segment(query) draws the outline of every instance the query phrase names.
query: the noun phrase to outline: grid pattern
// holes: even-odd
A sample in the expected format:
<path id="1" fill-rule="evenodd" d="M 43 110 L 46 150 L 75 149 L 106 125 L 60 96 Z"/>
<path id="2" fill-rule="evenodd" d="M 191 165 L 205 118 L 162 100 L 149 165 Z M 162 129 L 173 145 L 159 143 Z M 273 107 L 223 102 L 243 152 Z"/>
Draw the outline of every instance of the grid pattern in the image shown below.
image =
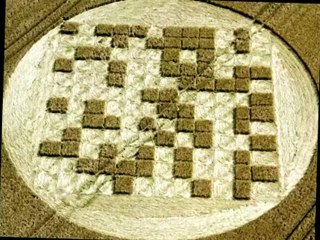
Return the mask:
<path id="1" fill-rule="evenodd" d="M 137 125 L 140 137 L 145 136 L 142 146 L 134 146 L 138 149 L 131 159 L 123 159 L 123 146 L 119 147 L 115 144 L 103 143 L 99 145 L 99 155 L 97 159 L 79 158 L 79 152 L 82 129 L 96 129 L 120 132 L 123 127 L 122 119 L 116 115 L 106 114 L 106 102 L 98 99 L 89 99 L 84 102 L 85 107 L 83 113 L 82 128 L 66 128 L 61 141 L 45 141 L 40 144 L 39 154 L 43 156 L 52 157 L 60 156 L 78 158 L 76 168 L 77 172 L 88 174 L 103 174 L 113 176 L 113 193 L 118 194 L 133 194 L 135 185 L 142 179 L 151 183 L 159 164 L 156 160 L 158 149 L 168 152 L 173 161 L 171 177 L 177 179 L 176 184 L 188 185 L 190 196 L 199 197 L 211 197 L 213 193 L 213 183 L 210 179 L 214 174 L 204 177 L 199 174 L 195 176 L 194 166 L 198 169 L 212 167 L 212 165 L 198 163 L 208 161 L 208 158 L 227 158 L 230 162 L 230 151 L 222 151 L 223 156 L 219 156 L 219 149 L 224 149 L 230 144 L 235 145 L 237 141 L 236 137 L 250 134 L 250 122 L 274 122 L 275 118 L 273 108 L 272 93 L 250 93 L 250 83 L 254 80 L 271 80 L 271 69 L 264 66 L 251 66 L 237 65 L 233 67 L 233 77 L 217 78 L 214 73 L 216 68 L 215 38 L 216 30 L 208 27 L 168 27 L 163 29 L 162 37 L 148 37 L 148 27 L 142 26 L 114 25 L 100 24 L 95 27 L 95 35 L 111 38 L 110 46 L 78 46 L 74 52 L 74 59 L 56 58 L 53 68 L 54 72 L 70 73 L 74 72 L 74 61 L 108 61 L 108 71 L 105 82 L 108 87 L 119 88 L 126 88 L 133 79 L 128 79 L 127 72 L 129 65 L 124 59 L 111 59 L 114 51 L 119 51 L 130 48 L 129 38 L 145 39 L 145 49 L 160 51 L 161 55 L 159 70 L 161 81 L 170 81 L 177 78 L 177 83 L 171 83 L 171 87 L 152 87 L 142 88 L 141 95 L 141 103 L 155 109 L 157 113 L 141 117 Z M 234 184 L 234 199 L 250 199 L 250 193 L 251 181 L 278 181 L 277 167 L 258 165 L 251 166 L 249 161 L 242 163 L 237 161 L 240 155 L 245 153 L 250 160 L 250 151 L 235 151 L 234 157 L 235 161 Z M 219 110 L 219 95 L 226 99 L 234 93 L 251 97 L 249 106 L 241 106 L 234 108 L 234 139 L 230 139 L 230 134 L 223 135 L 223 126 L 232 123 L 221 119 L 229 114 L 228 102 L 224 99 Z M 276 151 L 276 141 L 275 136 L 260 135 L 250 135 L 250 150 L 255 151 Z M 249 53 L 251 49 L 250 31 L 241 28 L 234 31 L 234 50 L 237 55 Z M 206 118 L 204 113 L 197 108 L 199 98 L 217 94 L 216 98 L 215 115 Z M 48 99 L 47 112 L 65 114 L 68 110 L 68 101 L 66 97 Z M 79 25 L 70 23 L 61 27 L 60 34 L 79 34 Z M 183 96 L 189 94 L 195 96 L 193 103 L 181 103 Z M 204 159 L 194 159 L 194 151 L 199 152 Z M 216 123 L 214 118 L 218 113 L 219 117 Z M 232 98 L 230 104 L 238 99 Z M 189 57 L 192 61 L 183 61 Z M 213 131 L 218 131 L 215 137 Z"/>

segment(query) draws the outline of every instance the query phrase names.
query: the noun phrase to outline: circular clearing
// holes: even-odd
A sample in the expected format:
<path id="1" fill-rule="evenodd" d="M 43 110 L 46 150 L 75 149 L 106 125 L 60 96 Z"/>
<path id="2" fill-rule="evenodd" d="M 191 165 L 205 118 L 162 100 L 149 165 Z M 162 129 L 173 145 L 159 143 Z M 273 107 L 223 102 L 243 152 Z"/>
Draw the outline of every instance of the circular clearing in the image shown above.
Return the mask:
<path id="1" fill-rule="evenodd" d="M 194 1 L 160 1 L 130 0 L 110 4 L 87 11 L 69 20 L 63 28 L 55 28 L 34 44 L 17 66 L 5 92 L 3 122 L 4 139 L 10 158 L 28 186 L 55 210 L 75 223 L 98 232 L 119 237 L 151 239 L 182 239 L 203 237 L 228 231 L 240 227 L 264 214 L 284 199 L 304 175 L 315 148 L 318 118 L 317 97 L 311 78 L 297 58 L 285 44 L 268 30 L 248 19 L 231 11 Z M 250 164 L 235 164 L 235 151 L 250 152 Z M 143 144 L 154 150 L 154 157 L 138 157 Z M 182 155 L 187 156 L 186 148 L 192 151 L 192 159 L 177 160 L 176 150 L 182 148 Z M 235 108 L 249 109 L 250 116 L 235 117 Z M 109 175 L 104 166 L 106 158 L 117 166 Z M 194 108 L 194 113 L 181 113 L 184 105 Z M 181 87 L 183 79 L 189 79 L 193 87 Z M 156 91 L 143 97 L 142 92 L 152 89 Z M 116 147 L 117 155 L 113 156 L 111 147 Z"/>

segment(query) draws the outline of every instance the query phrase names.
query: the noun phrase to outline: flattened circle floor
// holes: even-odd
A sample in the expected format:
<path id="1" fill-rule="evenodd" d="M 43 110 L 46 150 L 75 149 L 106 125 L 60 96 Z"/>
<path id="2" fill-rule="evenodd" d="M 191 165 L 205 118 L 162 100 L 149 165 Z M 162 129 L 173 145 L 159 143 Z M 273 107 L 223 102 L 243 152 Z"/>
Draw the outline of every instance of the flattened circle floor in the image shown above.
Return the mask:
<path id="1" fill-rule="evenodd" d="M 199 238 L 223 233 L 240 227 L 258 218 L 284 200 L 304 175 L 311 161 L 317 139 L 317 96 L 310 77 L 299 60 L 283 42 L 269 30 L 247 18 L 228 10 L 194 1 L 145 1 L 139 0 L 109 4 L 90 10 L 78 15 L 52 30 L 33 46 L 17 65 L 5 93 L 3 130 L 7 150 L 12 161 L 28 186 L 40 197 L 61 215 L 80 225 L 104 234 L 127 238 L 164 239 Z"/>

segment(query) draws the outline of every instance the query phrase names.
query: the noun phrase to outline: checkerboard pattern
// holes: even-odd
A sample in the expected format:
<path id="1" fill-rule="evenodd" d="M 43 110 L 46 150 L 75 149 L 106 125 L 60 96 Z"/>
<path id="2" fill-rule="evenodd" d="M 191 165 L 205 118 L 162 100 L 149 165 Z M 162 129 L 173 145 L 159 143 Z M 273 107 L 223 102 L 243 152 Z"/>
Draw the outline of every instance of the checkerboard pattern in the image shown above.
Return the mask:
<path id="1" fill-rule="evenodd" d="M 272 69 L 264 66 L 252 66 L 236 65 L 233 69 L 233 78 L 215 78 L 215 44 L 216 29 L 208 27 L 167 27 L 163 29 L 162 37 L 148 36 L 149 27 L 138 25 L 134 26 L 124 25 L 98 24 L 95 29 L 95 36 L 111 38 L 111 47 L 95 46 L 82 46 L 76 47 L 73 59 L 57 58 L 54 63 L 53 71 L 68 74 L 73 74 L 75 61 L 105 61 L 108 66 L 108 72 L 105 77 L 105 84 L 111 88 L 126 88 L 128 63 L 121 60 L 110 60 L 113 49 L 128 49 L 130 38 L 145 39 L 145 49 L 161 51 L 161 62 L 159 66 L 160 75 L 164 78 L 178 78 L 176 87 L 146 87 L 141 92 L 141 102 L 149 103 L 155 106 L 158 112 L 156 116 L 141 116 L 140 121 L 136 123 L 140 132 L 150 132 L 155 146 L 142 144 L 138 149 L 133 159 L 116 159 L 120 156 L 118 145 L 106 143 L 99 145 L 99 155 L 97 159 L 83 158 L 79 155 L 81 143 L 81 133 L 83 129 L 93 129 L 117 131 L 122 131 L 122 118 L 117 116 L 106 114 L 106 100 L 88 99 L 84 102 L 84 108 L 81 128 L 64 128 L 61 141 L 45 141 L 40 144 L 39 156 L 77 158 L 76 172 L 80 174 L 103 174 L 113 176 L 113 194 L 132 194 L 134 190 L 134 181 L 136 177 L 153 178 L 156 148 L 165 148 L 174 150 L 174 160 L 172 172 L 172 176 L 177 179 L 190 179 L 190 192 L 192 197 L 210 198 L 213 194 L 213 184 L 211 179 L 194 177 L 193 165 L 195 149 L 209 150 L 215 147 L 214 140 L 214 123 L 211 119 L 197 118 L 195 112 L 199 105 L 179 102 L 179 96 L 183 93 L 206 93 L 214 94 L 219 92 L 233 94 L 240 93 L 249 96 L 249 106 L 237 106 L 234 110 L 234 135 L 249 135 L 250 143 L 250 151 L 238 150 L 234 152 L 234 179 L 233 198 L 243 200 L 250 199 L 251 187 L 251 182 L 255 181 L 266 182 L 279 182 L 278 166 L 251 165 L 251 151 L 277 151 L 276 135 L 250 135 L 250 122 L 275 122 L 273 99 L 272 93 L 250 93 L 250 84 L 252 80 L 272 81 Z M 250 52 L 251 48 L 250 30 L 244 28 L 234 29 L 234 39 L 233 43 L 235 54 L 245 54 Z M 52 114 L 68 114 L 68 96 L 60 98 L 52 97 L 47 101 L 47 111 Z M 61 26 L 60 34 L 75 35 L 79 33 L 79 24 L 68 22 Z M 178 133 L 189 133 L 193 139 L 192 147 L 177 146 L 177 137 Z M 196 54 L 195 62 L 181 62 L 181 56 L 186 50 Z M 164 130 L 159 127 L 159 122 L 164 119 L 176 124 L 174 130 Z"/>

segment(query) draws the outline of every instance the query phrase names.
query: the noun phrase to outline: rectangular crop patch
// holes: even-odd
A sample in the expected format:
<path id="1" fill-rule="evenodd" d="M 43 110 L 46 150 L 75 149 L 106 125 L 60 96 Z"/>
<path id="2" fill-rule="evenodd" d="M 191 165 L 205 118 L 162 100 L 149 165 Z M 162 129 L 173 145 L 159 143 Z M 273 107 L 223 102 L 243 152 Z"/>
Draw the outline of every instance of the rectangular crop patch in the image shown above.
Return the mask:
<path id="1" fill-rule="evenodd" d="M 274 151 L 277 149 L 276 138 L 275 136 L 269 135 L 253 135 L 255 136 L 250 136 L 251 146 L 251 150 L 264 151 Z"/>
<path id="2" fill-rule="evenodd" d="M 240 54 L 240 53 L 242 54 L 251 52 L 250 51 L 250 47 L 251 45 L 250 40 L 237 39 L 235 42 L 235 49 L 236 53 Z"/>
<path id="3" fill-rule="evenodd" d="M 77 160 L 76 166 L 76 170 L 78 173 L 95 174 L 98 172 L 99 168 L 99 160 L 92 159 L 86 158 L 81 158 Z"/>
<path id="4" fill-rule="evenodd" d="M 196 80 L 196 89 L 200 91 L 214 91 L 215 89 L 215 82 L 214 78 L 204 77 L 197 77 Z"/>
<path id="5" fill-rule="evenodd" d="M 250 151 L 242 150 L 237 150 L 234 155 L 235 159 L 235 164 L 244 164 L 249 165 L 251 161 Z"/>
<path id="6" fill-rule="evenodd" d="M 98 24 L 95 29 L 95 34 L 98 36 L 113 36 L 113 32 L 114 26 L 110 24 Z"/>
<path id="7" fill-rule="evenodd" d="M 100 150 L 99 157 L 102 158 L 108 158 L 112 159 L 116 157 L 117 155 L 117 148 L 115 144 L 103 144 L 101 145 L 100 146 Z"/>
<path id="8" fill-rule="evenodd" d="M 153 173 L 154 166 L 154 162 L 153 161 L 143 160 L 141 161 L 137 161 L 137 176 L 142 177 L 152 177 Z"/>
<path id="9" fill-rule="evenodd" d="M 116 176 L 115 179 L 114 188 L 114 192 L 118 194 L 130 194 L 134 191 L 133 190 L 134 177 L 130 176 Z"/>
<path id="10" fill-rule="evenodd" d="M 164 46 L 164 40 L 161 38 L 153 37 L 151 37 L 146 40 L 146 48 L 149 49 L 162 49 Z"/>
<path id="11" fill-rule="evenodd" d="M 270 67 L 258 66 L 254 66 L 250 68 L 251 75 L 251 79 L 259 79 L 270 80 L 272 77 L 272 72 Z"/>
<path id="12" fill-rule="evenodd" d="M 156 136 L 156 144 L 159 146 L 163 146 L 172 147 L 174 146 L 175 138 L 175 132 L 165 131 L 159 131 Z"/>
<path id="13" fill-rule="evenodd" d="M 142 101 L 151 102 L 157 102 L 159 99 L 159 90 L 154 88 L 147 88 L 143 90 L 142 91 Z"/>
<path id="14" fill-rule="evenodd" d="M 177 178 L 191 178 L 192 176 L 193 170 L 193 166 L 191 162 L 175 162 L 174 165 L 174 177 Z"/>
<path id="15" fill-rule="evenodd" d="M 61 151 L 61 155 L 65 157 L 79 157 L 79 149 L 80 143 L 78 142 L 68 141 L 70 142 L 62 142 Z"/>
<path id="16" fill-rule="evenodd" d="M 130 29 L 129 25 L 123 24 L 118 24 L 120 25 L 115 25 L 114 30 L 114 34 L 117 35 L 129 35 L 129 31 Z"/>
<path id="17" fill-rule="evenodd" d="M 127 70 L 127 63 L 123 61 L 117 61 L 113 60 L 115 61 L 110 61 L 109 64 L 109 68 L 108 66 L 109 73 L 120 73 L 125 74 Z"/>
<path id="18" fill-rule="evenodd" d="M 183 38 L 182 41 L 182 47 L 180 48 L 187 50 L 193 50 L 198 49 L 199 45 L 199 39 L 197 38 Z"/>
<path id="19" fill-rule="evenodd" d="M 115 161 L 109 158 L 100 158 L 99 161 L 99 171 L 102 171 L 100 172 L 107 175 L 111 175 L 115 174 L 116 169 L 116 165 Z"/>
<path id="20" fill-rule="evenodd" d="M 181 90 L 195 90 L 195 87 L 196 81 L 195 77 L 189 77 L 183 76 L 185 77 L 180 77 L 178 80 L 178 88 Z"/>
<path id="21" fill-rule="evenodd" d="M 194 120 L 192 119 L 178 119 L 177 122 L 177 131 L 180 132 L 193 132 L 194 130 L 194 125 L 195 127 Z"/>
<path id="22" fill-rule="evenodd" d="M 73 71 L 73 67 L 74 61 L 72 59 L 58 58 L 60 59 L 56 59 L 54 63 L 54 68 L 53 66 L 54 71 L 58 72 L 62 72 L 69 73 Z"/>
<path id="23" fill-rule="evenodd" d="M 86 46 L 79 46 L 81 47 L 77 47 L 75 53 L 75 59 L 78 60 L 90 60 L 88 59 L 95 60 L 108 60 L 110 59 L 111 49 L 107 47 Z"/>
<path id="24" fill-rule="evenodd" d="M 126 76 L 125 74 L 117 73 L 109 73 L 107 76 L 107 85 L 113 87 L 121 88 L 124 87 L 125 83 L 125 76 Z"/>
<path id="25" fill-rule="evenodd" d="M 119 162 L 118 163 L 116 169 L 116 173 L 119 174 L 124 175 L 128 175 L 135 176 L 136 174 L 136 162 L 132 160 L 123 160 Z"/>
<path id="26" fill-rule="evenodd" d="M 82 127 L 85 128 L 93 128 L 102 129 L 104 126 L 104 116 L 101 114 L 86 114 L 83 116 Z"/>
<path id="27" fill-rule="evenodd" d="M 248 107 L 244 106 L 239 106 L 241 107 L 236 107 L 235 110 L 235 119 L 249 119 L 249 114 L 250 112 Z"/>
<path id="28" fill-rule="evenodd" d="M 235 134 L 249 134 L 250 132 L 250 122 L 249 120 L 237 119 L 235 122 Z"/>
<path id="29" fill-rule="evenodd" d="M 273 107 L 271 106 L 254 106 L 250 108 L 251 116 L 251 121 L 271 122 L 272 122 L 275 120 L 274 111 Z"/>
<path id="30" fill-rule="evenodd" d="M 78 33 L 79 31 L 79 24 L 74 22 L 66 22 L 62 24 L 60 28 L 60 33 L 64 34 L 68 34 L 73 35 Z"/>
<path id="31" fill-rule="evenodd" d="M 165 38 L 164 41 L 164 47 L 169 48 L 181 48 L 182 46 L 182 42 L 180 38 L 176 38 L 168 37 L 169 38 Z"/>
<path id="32" fill-rule="evenodd" d="M 107 129 L 114 129 L 112 130 L 120 129 L 121 125 L 121 122 L 120 117 L 109 115 L 110 116 L 106 116 L 104 124 L 104 127 Z"/>
<path id="33" fill-rule="evenodd" d="M 162 62 L 161 65 L 161 75 L 164 77 L 179 77 L 180 75 L 180 64 L 172 61 L 168 62 Z"/>
<path id="34" fill-rule="evenodd" d="M 252 180 L 255 181 L 276 182 L 279 180 L 279 172 L 278 167 L 274 166 L 252 166 L 251 168 L 252 176 Z"/>
<path id="35" fill-rule="evenodd" d="M 199 43 L 199 48 L 202 49 L 215 49 L 215 44 L 214 39 L 211 39 L 207 38 L 209 39 L 204 38 L 200 38 Z"/>
<path id="36" fill-rule="evenodd" d="M 183 37 L 198 38 L 199 36 L 199 28 L 195 27 L 186 27 L 182 29 L 182 35 Z"/>
<path id="37" fill-rule="evenodd" d="M 234 33 L 235 38 L 240 39 L 249 39 L 250 37 L 250 33 L 249 29 L 243 28 L 239 28 L 235 30 Z"/>
<path id="38" fill-rule="evenodd" d="M 212 185 L 211 180 L 208 180 L 200 179 L 198 180 L 194 180 L 192 183 L 192 196 L 195 197 L 199 197 L 210 198 L 212 193 Z"/>
<path id="39" fill-rule="evenodd" d="M 247 66 L 235 66 L 234 69 L 234 77 L 237 78 L 250 78 L 250 68 Z"/>
<path id="40" fill-rule="evenodd" d="M 252 93 L 250 96 L 250 104 L 251 106 L 256 105 L 273 105 L 273 94 L 271 93 Z"/>
<path id="41" fill-rule="evenodd" d="M 93 100 L 89 100 L 85 101 L 85 108 L 84 113 L 87 114 L 104 114 L 105 106 L 105 101 L 101 100 L 91 99 Z"/>
<path id="42" fill-rule="evenodd" d="M 198 50 L 197 51 L 197 61 L 202 62 L 204 62 L 209 63 L 213 61 L 215 57 L 215 52 L 214 50 L 206 49 L 200 49 Z"/>
<path id="43" fill-rule="evenodd" d="M 195 123 L 195 128 L 196 132 L 212 132 L 213 130 L 213 122 L 210 120 L 197 120 Z"/>
<path id="44" fill-rule="evenodd" d="M 251 181 L 249 180 L 236 180 L 234 186 L 234 194 L 233 194 L 235 199 L 241 199 L 246 200 L 250 199 L 251 195 Z"/>
<path id="45" fill-rule="evenodd" d="M 135 37 L 141 38 L 145 38 L 147 35 L 148 31 L 148 27 L 140 25 L 135 25 L 130 27 L 130 36 Z"/>
<path id="46" fill-rule="evenodd" d="M 163 29 L 163 36 L 166 37 L 181 37 L 182 35 L 182 28 L 178 27 L 167 27 Z"/>
<path id="47" fill-rule="evenodd" d="M 235 179 L 238 180 L 250 180 L 251 178 L 251 173 L 250 169 L 251 170 L 249 165 L 241 164 L 237 164 L 235 167 Z"/>
<path id="48" fill-rule="evenodd" d="M 193 159 L 193 149 L 191 148 L 184 147 L 180 147 L 175 150 L 175 161 L 191 161 L 192 163 Z"/>
<path id="49" fill-rule="evenodd" d="M 207 133 L 208 132 L 199 132 L 195 134 L 194 141 L 194 146 L 198 148 L 208 148 L 212 147 L 213 141 L 213 137 L 211 132 Z"/>
<path id="50" fill-rule="evenodd" d="M 164 49 L 162 53 L 162 60 L 165 61 L 170 61 L 179 62 L 180 51 L 179 49 L 171 48 L 166 48 L 168 49 Z"/>
<path id="51" fill-rule="evenodd" d="M 190 104 L 180 104 L 178 107 L 178 117 L 181 118 L 185 118 L 192 119 L 194 118 L 195 110 L 195 106 Z"/>
<path id="52" fill-rule="evenodd" d="M 68 109 L 68 100 L 66 98 L 62 97 L 61 98 L 53 97 L 54 98 L 50 98 L 47 103 L 47 109 L 49 112 L 56 113 L 66 113 Z"/>
<path id="53" fill-rule="evenodd" d="M 81 139 L 81 128 L 65 128 L 63 132 L 62 141 L 78 141 L 78 143 Z"/>
<path id="54" fill-rule="evenodd" d="M 46 142 L 42 142 L 40 145 L 39 155 L 42 156 L 60 156 L 61 152 L 61 144 L 60 142 L 52 141 L 44 141 Z"/>
<path id="55" fill-rule="evenodd" d="M 190 63 L 184 63 L 180 64 L 180 72 L 182 76 L 191 76 L 195 77 L 197 74 L 197 68 L 196 64 Z"/>
<path id="56" fill-rule="evenodd" d="M 245 93 L 249 92 L 250 88 L 250 79 L 248 78 L 236 78 L 235 81 L 235 88 L 237 92 Z"/>
<path id="57" fill-rule="evenodd" d="M 123 48 L 128 48 L 129 46 L 129 40 L 128 36 L 124 35 L 117 35 L 112 38 L 112 42 L 111 43 L 112 47 Z"/>
<path id="58" fill-rule="evenodd" d="M 154 130 L 156 129 L 155 119 L 151 117 L 145 117 L 141 119 L 139 124 L 139 128 L 141 131 L 145 131 Z"/>
<path id="59" fill-rule="evenodd" d="M 149 146 L 145 145 L 144 146 L 140 146 L 140 147 L 137 154 L 137 159 L 152 160 L 154 159 L 155 149 L 153 146 Z"/>
<path id="60" fill-rule="evenodd" d="M 233 92 L 235 89 L 235 80 L 233 79 L 216 79 L 216 90 L 220 92 Z"/>
<path id="61" fill-rule="evenodd" d="M 159 101 L 162 102 L 175 102 L 178 96 L 178 91 L 176 89 L 172 88 L 162 88 L 164 89 L 160 89 L 159 94 Z"/>
<path id="62" fill-rule="evenodd" d="M 206 27 L 202 27 L 202 29 L 201 27 L 199 31 L 200 37 L 201 38 L 214 38 L 215 34 L 215 30 L 214 28 Z"/>
<path id="63" fill-rule="evenodd" d="M 214 76 L 214 67 L 210 64 L 206 62 L 199 62 L 198 60 L 197 73 L 198 71 L 198 76 L 203 77 L 213 78 Z"/>
<path id="64" fill-rule="evenodd" d="M 159 118 L 165 118 L 172 119 L 177 118 L 177 114 L 178 110 L 177 109 L 177 105 L 174 103 L 162 103 L 160 104 L 159 104 L 157 109 L 158 111 Z"/>

